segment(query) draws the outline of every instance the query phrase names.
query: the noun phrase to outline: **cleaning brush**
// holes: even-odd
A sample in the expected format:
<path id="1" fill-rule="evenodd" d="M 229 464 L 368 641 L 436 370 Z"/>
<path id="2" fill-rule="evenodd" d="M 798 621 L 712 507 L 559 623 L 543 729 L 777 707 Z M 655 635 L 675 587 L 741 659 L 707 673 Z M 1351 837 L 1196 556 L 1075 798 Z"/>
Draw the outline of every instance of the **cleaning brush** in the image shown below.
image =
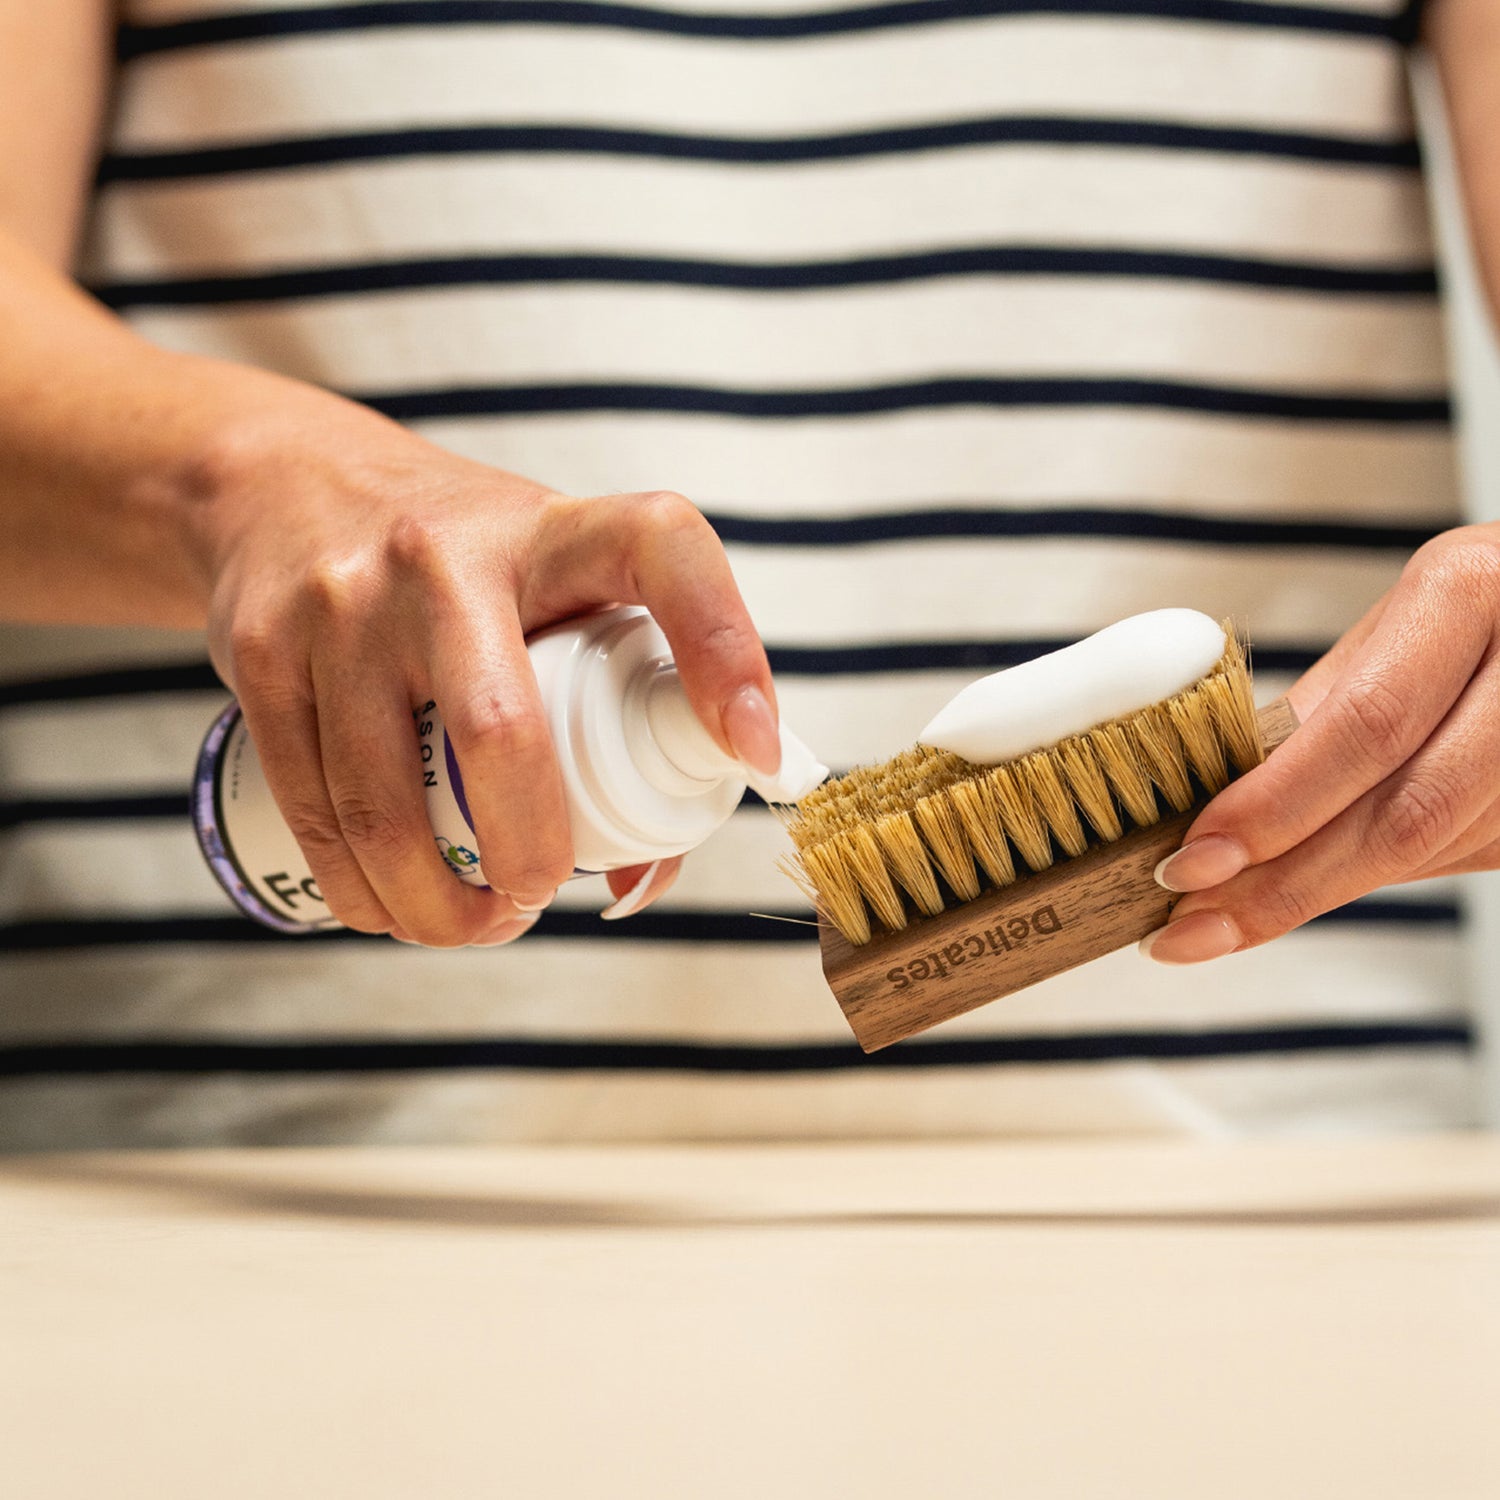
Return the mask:
<path id="1" fill-rule="evenodd" d="M 869 1052 L 1138 939 L 1165 922 L 1174 897 L 1152 879 L 1157 863 L 1175 849 L 1205 802 L 1237 776 L 1254 768 L 1296 725 L 1284 699 L 1256 714 L 1245 647 L 1226 621 L 1221 656 L 1204 676 L 1162 700 L 1104 720 L 997 764 L 980 764 L 922 742 L 889 760 L 824 783 L 783 814 L 794 851 L 784 866 L 818 911 L 824 973 L 861 1045 Z M 1034 679 L 1047 663 L 1027 665 Z"/>

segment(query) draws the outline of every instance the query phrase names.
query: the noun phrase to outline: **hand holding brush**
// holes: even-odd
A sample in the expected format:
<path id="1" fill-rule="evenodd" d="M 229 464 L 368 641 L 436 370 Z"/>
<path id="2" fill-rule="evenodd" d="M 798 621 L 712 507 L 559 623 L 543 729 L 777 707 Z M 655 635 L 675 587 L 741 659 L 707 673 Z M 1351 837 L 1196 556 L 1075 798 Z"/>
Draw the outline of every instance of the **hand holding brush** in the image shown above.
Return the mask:
<path id="1" fill-rule="evenodd" d="M 862 1046 L 870 1051 L 1145 936 L 1165 922 L 1173 897 L 1151 877 L 1210 799 L 1289 735 L 1295 721 L 1284 703 L 1256 716 L 1244 652 L 1231 630 L 1192 610 L 1163 610 L 1122 622 L 1064 651 L 972 684 L 929 724 L 912 750 L 825 784 L 802 800 L 787 820 L 796 855 L 789 867 L 818 910 L 824 972 Z"/>

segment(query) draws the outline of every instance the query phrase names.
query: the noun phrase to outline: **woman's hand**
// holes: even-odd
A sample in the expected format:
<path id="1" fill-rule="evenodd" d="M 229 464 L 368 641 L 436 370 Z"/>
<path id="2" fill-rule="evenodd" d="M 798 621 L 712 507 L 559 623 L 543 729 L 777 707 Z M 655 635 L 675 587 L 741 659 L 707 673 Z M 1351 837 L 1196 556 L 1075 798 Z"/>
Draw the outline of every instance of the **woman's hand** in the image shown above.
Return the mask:
<path id="1" fill-rule="evenodd" d="M 1500 670 L 1495 657 L 1500 618 L 1500 525 L 1478 525 L 1446 532 L 1415 553 L 1396 584 L 1288 694 L 1303 724 L 1266 763 L 1219 793 L 1193 824 L 1182 849 L 1159 867 L 1158 880 L 1169 889 L 1186 892 L 1165 927 L 1145 938 L 1142 951 L 1165 963 L 1193 963 L 1264 943 L 1319 915 L 1384 885 L 1500 866 Z"/>
<path id="2" fill-rule="evenodd" d="M 17 621 L 207 628 L 214 665 L 238 695 L 272 790 L 335 917 L 352 927 L 439 945 L 503 941 L 518 935 L 573 869 L 562 787 L 523 638 L 532 630 L 610 603 L 643 603 L 668 636 L 694 710 L 721 747 L 760 770 L 775 771 L 780 753 L 770 669 L 715 534 L 689 502 L 670 492 L 577 499 L 445 452 L 361 406 L 266 370 L 155 348 L 84 294 L 7 225 L 0 196 L 0 609 Z M 455 881 L 438 855 L 424 806 L 410 708 L 430 696 L 438 702 L 461 762 L 492 892 Z M 611 872 L 612 916 L 626 916 L 667 889 L 678 862 Z"/>
<path id="3" fill-rule="evenodd" d="M 694 709 L 723 749 L 768 772 L 779 764 L 776 711 L 768 664 L 717 538 L 700 513 L 682 497 L 667 492 L 578 499 L 446 453 L 365 409 L 310 390 L 296 402 L 239 427 L 198 462 L 191 481 L 202 497 L 204 554 L 211 581 L 208 636 L 215 665 L 238 696 L 273 792 L 335 917 L 350 927 L 440 946 L 505 942 L 525 931 L 574 868 L 562 784 L 524 637 L 536 628 L 612 603 L 645 604 L 668 637 Z M 429 695 L 438 702 L 461 765 L 491 892 L 453 880 L 434 846 L 423 797 L 410 709 Z M 612 872 L 610 917 L 629 915 L 668 888 L 679 860 Z"/>

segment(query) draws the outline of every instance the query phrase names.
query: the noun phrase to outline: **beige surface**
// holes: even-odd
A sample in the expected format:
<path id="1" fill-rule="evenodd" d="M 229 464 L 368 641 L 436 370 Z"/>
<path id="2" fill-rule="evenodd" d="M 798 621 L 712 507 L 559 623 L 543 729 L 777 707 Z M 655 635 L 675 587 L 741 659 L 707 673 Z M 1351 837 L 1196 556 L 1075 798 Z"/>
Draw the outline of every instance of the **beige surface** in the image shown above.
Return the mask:
<path id="1" fill-rule="evenodd" d="M 1227 1500 L 1242 1496 L 1449 1500 L 1500 1495 L 1500 1142 L 1476 1137 L 1355 1146 L 997 1146 L 246 1153 L 0 1161 L 0 1493 L 8 1500 L 92 1497 L 654 1496 L 961 1496 Z"/>

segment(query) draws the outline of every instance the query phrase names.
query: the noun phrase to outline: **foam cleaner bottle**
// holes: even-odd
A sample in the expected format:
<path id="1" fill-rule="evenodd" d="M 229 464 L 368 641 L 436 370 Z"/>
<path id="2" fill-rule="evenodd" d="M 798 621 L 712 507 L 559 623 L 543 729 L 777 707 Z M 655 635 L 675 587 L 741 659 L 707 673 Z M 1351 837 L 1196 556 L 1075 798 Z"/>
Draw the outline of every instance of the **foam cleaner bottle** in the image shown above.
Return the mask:
<path id="1" fill-rule="evenodd" d="M 680 855 L 696 847 L 729 818 L 749 784 L 768 802 L 796 802 L 829 774 L 803 743 L 783 727 L 781 765 L 775 777 L 763 777 L 722 751 L 692 712 L 663 632 L 642 608 L 616 608 L 536 632 L 527 643 L 562 774 L 578 876 Z M 211 726 L 200 753 L 192 795 L 197 838 L 213 873 L 241 911 L 279 932 L 305 932 L 337 927 L 296 842 L 275 804 L 237 704 L 231 704 Z M 455 875 L 470 884 L 487 884 L 456 757 L 436 705 L 428 702 L 414 713 L 420 771 L 436 846 Z"/>

